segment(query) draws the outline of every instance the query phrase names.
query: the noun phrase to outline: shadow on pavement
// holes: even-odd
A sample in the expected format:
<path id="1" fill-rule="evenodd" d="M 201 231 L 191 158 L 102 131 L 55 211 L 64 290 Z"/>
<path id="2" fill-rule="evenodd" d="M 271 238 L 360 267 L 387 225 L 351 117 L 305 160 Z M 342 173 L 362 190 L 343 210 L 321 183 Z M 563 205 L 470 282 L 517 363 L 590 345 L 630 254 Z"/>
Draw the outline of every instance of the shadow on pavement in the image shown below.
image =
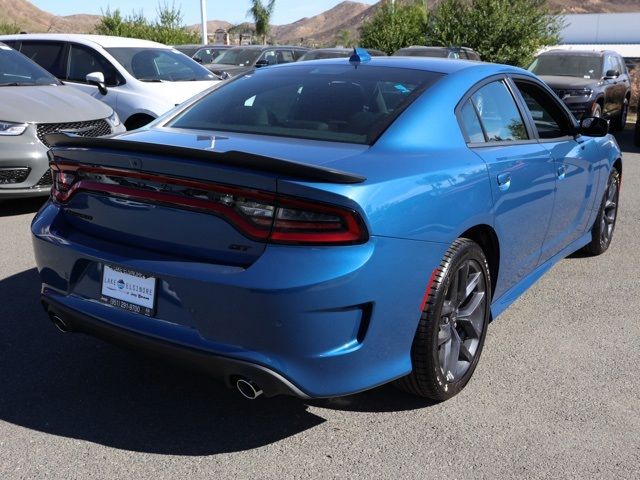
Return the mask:
<path id="1" fill-rule="evenodd" d="M 625 129 L 621 132 L 614 132 L 614 135 L 619 144 L 624 156 L 624 153 L 640 153 L 640 147 L 634 145 L 634 131 L 635 125 L 627 124 Z"/>
<path id="2" fill-rule="evenodd" d="M 5 217 L 21 215 L 31 213 L 35 214 L 46 201 L 47 197 L 37 197 L 35 198 L 13 200 L 0 200 L 0 218 Z"/>
<path id="3" fill-rule="evenodd" d="M 0 318 L 4 327 L 0 339 L 0 420 L 50 434 L 88 441 L 124 450 L 177 455 L 205 455 L 246 450 L 266 445 L 310 429 L 324 422 L 323 418 L 308 411 L 308 405 L 295 398 L 279 397 L 251 402 L 201 374 L 148 357 L 129 352 L 84 335 L 59 333 L 49 322 L 39 303 L 39 279 L 35 268 L 0 280 Z M 387 386 L 368 392 L 343 398 L 308 402 L 322 408 L 353 411 L 390 411 L 423 408 L 429 404 Z"/>

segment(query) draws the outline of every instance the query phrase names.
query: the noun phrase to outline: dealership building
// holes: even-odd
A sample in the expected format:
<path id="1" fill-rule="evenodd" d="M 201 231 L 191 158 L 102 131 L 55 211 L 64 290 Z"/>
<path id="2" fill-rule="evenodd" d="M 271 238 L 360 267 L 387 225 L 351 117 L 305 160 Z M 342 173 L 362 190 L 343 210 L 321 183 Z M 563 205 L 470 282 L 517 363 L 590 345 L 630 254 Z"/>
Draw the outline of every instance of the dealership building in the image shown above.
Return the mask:
<path id="1" fill-rule="evenodd" d="M 640 13 L 610 13 L 606 14 L 570 14 L 563 16 L 564 26 L 560 34 L 562 44 L 546 48 L 545 50 L 561 48 L 579 50 L 612 50 L 617 52 L 625 58 L 629 67 L 640 65 Z"/>

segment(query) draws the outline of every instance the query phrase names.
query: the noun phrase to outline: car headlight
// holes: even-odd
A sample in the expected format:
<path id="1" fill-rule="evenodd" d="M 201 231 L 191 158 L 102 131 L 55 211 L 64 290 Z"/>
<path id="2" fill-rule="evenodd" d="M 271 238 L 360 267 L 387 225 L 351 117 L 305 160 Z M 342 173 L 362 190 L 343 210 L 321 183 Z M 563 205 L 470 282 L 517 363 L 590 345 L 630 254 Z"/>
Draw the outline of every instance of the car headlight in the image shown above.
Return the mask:
<path id="1" fill-rule="evenodd" d="M 591 96 L 593 92 L 591 89 L 566 89 L 565 92 L 564 97 L 583 97 L 587 98 Z"/>
<path id="2" fill-rule="evenodd" d="M 0 121 L 0 136 L 18 136 L 22 134 L 27 130 L 28 124 L 24 123 L 17 123 Z"/>
<path id="3" fill-rule="evenodd" d="M 121 121 L 120 121 L 119 117 L 115 111 L 113 111 L 112 115 L 107 118 L 107 120 L 110 124 L 113 127 L 117 127 L 121 125 Z"/>

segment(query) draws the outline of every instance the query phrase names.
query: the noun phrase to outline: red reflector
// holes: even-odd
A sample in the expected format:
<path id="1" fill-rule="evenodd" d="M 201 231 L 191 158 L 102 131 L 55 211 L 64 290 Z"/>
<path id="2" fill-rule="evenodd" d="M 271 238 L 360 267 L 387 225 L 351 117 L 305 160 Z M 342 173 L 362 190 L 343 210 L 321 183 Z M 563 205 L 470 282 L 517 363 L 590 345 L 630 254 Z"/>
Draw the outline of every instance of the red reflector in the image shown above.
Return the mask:
<path id="1" fill-rule="evenodd" d="M 427 303 L 431 288 L 432 288 L 433 284 L 435 281 L 438 269 L 437 267 L 436 269 L 434 269 L 430 277 L 423 296 L 420 306 L 420 312 L 423 312 Z"/>

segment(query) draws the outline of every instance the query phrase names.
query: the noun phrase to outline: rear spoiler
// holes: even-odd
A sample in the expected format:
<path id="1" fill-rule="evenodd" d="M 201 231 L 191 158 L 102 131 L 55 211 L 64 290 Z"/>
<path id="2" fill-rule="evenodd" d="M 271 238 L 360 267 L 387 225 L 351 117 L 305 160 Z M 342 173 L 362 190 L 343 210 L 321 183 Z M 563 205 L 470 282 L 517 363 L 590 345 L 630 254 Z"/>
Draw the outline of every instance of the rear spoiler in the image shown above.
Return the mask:
<path id="1" fill-rule="evenodd" d="M 129 141 L 106 137 L 83 137 L 61 133 L 52 133 L 45 136 L 46 141 L 51 147 L 53 153 L 67 148 L 80 149 L 104 149 L 131 152 L 131 153 L 157 155 L 165 157 L 176 157 L 213 162 L 224 165 L 239 167 L 317 182 L 330 183 L 353 184 L 365 182 L 366 178 L 359 175 L 323 167 L 310 165 L 287 160 L 236 151 L 231 151 L 223 153 L 177 146 L 142 142 Z"/>

